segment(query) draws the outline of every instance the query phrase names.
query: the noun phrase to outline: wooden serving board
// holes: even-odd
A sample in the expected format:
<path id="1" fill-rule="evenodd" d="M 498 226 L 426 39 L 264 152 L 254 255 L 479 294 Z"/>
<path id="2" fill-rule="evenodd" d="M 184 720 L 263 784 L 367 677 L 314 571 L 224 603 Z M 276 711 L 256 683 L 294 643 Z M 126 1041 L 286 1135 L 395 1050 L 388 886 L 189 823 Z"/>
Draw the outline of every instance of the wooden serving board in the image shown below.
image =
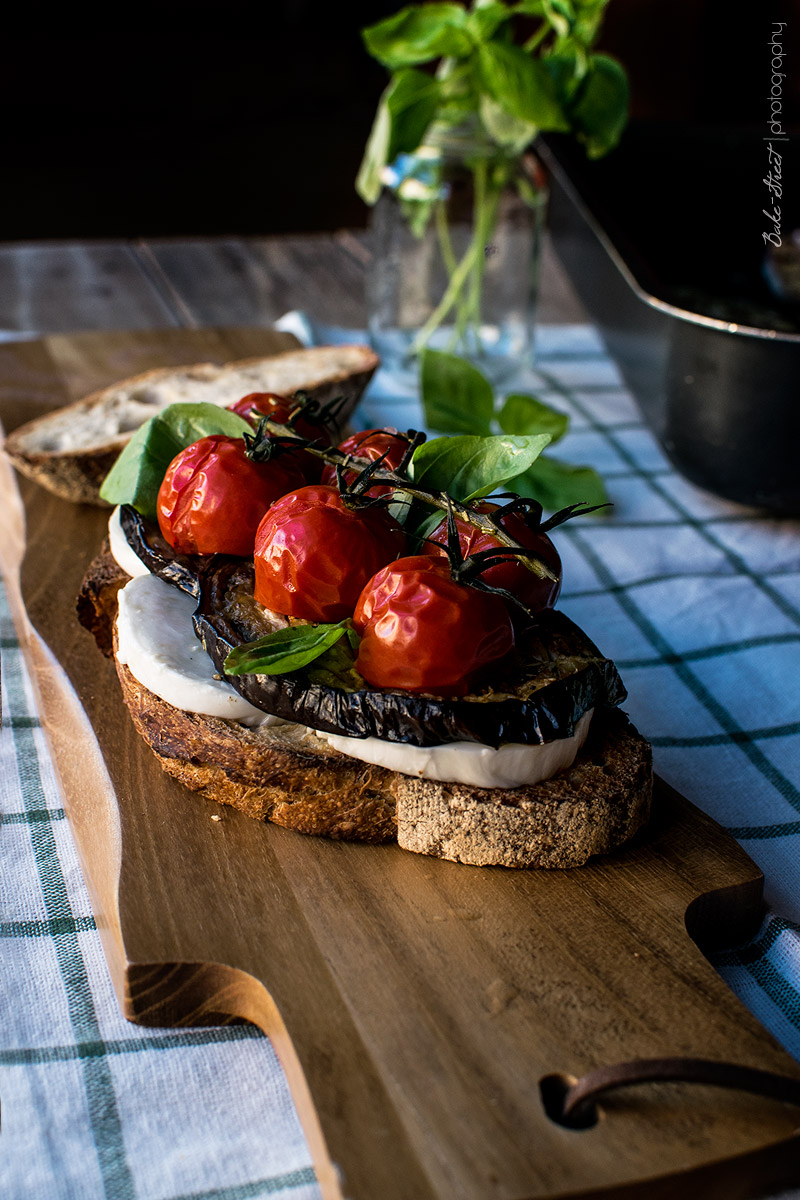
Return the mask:
<path id="1" fill-rule="evenodd" d="M 682 1055 L 728 1060 L 800 1076 L 800 1070 L 731 994 L 695 944 L 733 943 L 753 930 L 760 916 L 762 877 L 743 851 L 718 827 L 662 783 L 657 788 L 656 816 L 646 836 L 620 853 L 575 870 L 546 872 L 475 868 L 415 856 L 397 848 L 326 842 L 268 826 L 201 800 L 164 775 L 131 726 L 113 671 L 74 619 L 73 604 L 83 571 L 102 543 L 106 514 L 68 504 L 22 480 L 23 513 L 7 463 L 1 483 L 3 568 L 38 682 L 41 703 L 120 1004 L 128 1018 L 149 1025 L 204 1024 L 245 1017 L 269 1033 L 286 1069 L 325 1197 L 364 1200 L 517 1200 L 565 1196 L 738 1197 L 793 1181 L 800 1170 L 797 1109 L 737 1092 L 679 1084 L 638 1086 L 606 1100 L 596 1126 L 579 1132 L 551 1122 L 542 1106 L 539 1081 L 554 1072 L 575 1075 L 629 1058 Z M 0 348 L 5 428 L 105 381 L 166 362 L 235 357 L 264 350 L 265 332 L 170 331 L 163 334 L 85 335 Z"/>

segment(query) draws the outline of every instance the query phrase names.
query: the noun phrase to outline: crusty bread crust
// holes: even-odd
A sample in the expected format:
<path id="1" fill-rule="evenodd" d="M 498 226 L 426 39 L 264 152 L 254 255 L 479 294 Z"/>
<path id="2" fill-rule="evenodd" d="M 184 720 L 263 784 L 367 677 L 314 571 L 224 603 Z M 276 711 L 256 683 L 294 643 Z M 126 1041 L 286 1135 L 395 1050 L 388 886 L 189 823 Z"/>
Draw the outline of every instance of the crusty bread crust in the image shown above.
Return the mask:
<path id="1" fill-rule="evenodd" d="M 479 866 L 562 868 L 580 866 L 594 855 L 608 853 L 633 837 L 649 818 L 652 796 L 652 750 L 621 710 L 608 708 L 595 712 L 587 741 L 572 767 L 537 785 L 507 790 L 470 788 L 460 784 L 435 784 L 406 777 L 397 803 L 397 839 L 404 849 Z"/>
<path id="2" fill-rule="evenodd" d="M 649 815 L 652 786 L 650 748 L 619 710 L 607 709 L 595 715 L 589 741 L 571 769 L 541 784 L 513 789 L 483 789 L 419 779 L 367 764 L 333 750 L 304 727 L 292 725 L 251 729 L 234 722 L 179 711 L 143 688 L 122 664 L 116 663 L 124 696 L 135 726 L 168 773 L 207 798 L 300 832 L 339 839 L 379 842 L 396 838 L 404 849 L 474 865 L 555 868 L 583 865 L 593 855 L 609 852 L 628 840 L 644 825 Z"/>
<path id="3" fill-rule="evenodd" d="M 98 647 L 107 658 L 114 654 L 113 634 L 118 604 L 117 597 L 119 590 L 130 580 L 130 576 L 119 566 L 111 554 L 108 539 L 105 539 L 101 553 L 91 563 L 84 578 L 75 604 L 79 622 L 92 634 Z"/>
<path id="4" fill-rule="evenodd" d="M 544 783 L 512 789 L 485 789 L 423 780 L 367 764 L 338 752 L 302 725 L 249 728 L 237 722 L 185 712 L 158 698 L 135 679 L 126 666 L 115 661 L 124 699 L 136 728 L 167 773 L 206 798 L 229 805 L 258 820 L 268 820 L 306 834 L 376 843 L 396 838 L 404 849 L 479 866 L 562 868 L 580 866 L 592 856 L 613 851 L 637 833 L 649 819 L 652 790 L 651 748 L 618 708 L 596 710 L 586 743 L 572 767 Z M 117 591 L 128 576 L 110 565 L 107 553 L 94 561 L 84 582 L 83 623 L 102 641 L 110 638 Z"/>
<path id="5" fill-rule="evenodd" d="M 303 389 L 322 405 L 341 396 L 345 399 L 337 421 L 343 426 L 378 366 L 378 358 L 367 346 L 339 346 L 293 350 L 262 358 L 248 358 L 220 366 L 209 363 L 153 369 L 92 393 L 87 397 L 20 426 L 9 435 L 4 446 L 16 468 L 58 496 L 76 502 L 101 504 L 99 487 L 134 430 L 174 399 L 202 400 L 210 387 L 223 397 L 214 403 L 233 403 L 248 391 L 294 392 Z M 244 391 L 224 395 L 226 381 L 239 375 L 245 373 Z M 172 399 L 158 390 L 173 385 L 178 390 Z"/>
<path id="6" fill-rule="evenodd" d="M 190 713 L 174 708 L 139 684 L 127 668 L 116 661 L 124 698 L 135 726 L 168 773 L 207 798 L 236 808 L 257 819 L 268 820 L 298 831 L 332 838 L 379 842 L 395 837 L 394 802 L 390 785 L 392 772 L 358 762 L 332 750 L 305 727 L 290 725 L 251 729 L 236 722 Z"/>

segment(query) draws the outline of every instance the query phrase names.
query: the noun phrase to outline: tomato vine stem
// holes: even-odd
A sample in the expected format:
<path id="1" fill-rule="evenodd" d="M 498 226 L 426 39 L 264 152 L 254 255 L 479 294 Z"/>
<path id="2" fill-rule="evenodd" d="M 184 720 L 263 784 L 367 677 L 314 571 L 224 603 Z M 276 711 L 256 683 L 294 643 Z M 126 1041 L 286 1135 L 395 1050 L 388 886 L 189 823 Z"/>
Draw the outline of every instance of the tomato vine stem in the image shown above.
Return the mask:
<path id="1" fill-rule="evenodd" d="M 349 454 L 334 446 L 322 446 L 297 434 L 290 424 L 283 424 L 268 416 L 262 416 L 254 437 L 245 436 L 249 449 L 257 455 L 264 446 L 263 457 L 269 457 L 269 439 L 264 435 L 269 434 L 280 440 L 278 446 L 296 442 L 310 454 L 344 470 L 362 471 L 369 469 L 369 485 L 387 484 L 419 501 L 441 510 L 446 514 L 452 511 L 456 516 L 495 538 L 501 545 L 514 552 L 521 562 L 539 578 L 557 582 L 557 577 L 533 551 L 522 546 L 502 528 L 490 514 L 480 513 L 442 490 L 424 488 L 398 472 L 378 466 L 374 461 Z M 376 503 L 371 497 L 366 503 Z M 289 422 L 295 414 L 290 414 Z M 496 512 L 495 517 L 503 515 Z"/>

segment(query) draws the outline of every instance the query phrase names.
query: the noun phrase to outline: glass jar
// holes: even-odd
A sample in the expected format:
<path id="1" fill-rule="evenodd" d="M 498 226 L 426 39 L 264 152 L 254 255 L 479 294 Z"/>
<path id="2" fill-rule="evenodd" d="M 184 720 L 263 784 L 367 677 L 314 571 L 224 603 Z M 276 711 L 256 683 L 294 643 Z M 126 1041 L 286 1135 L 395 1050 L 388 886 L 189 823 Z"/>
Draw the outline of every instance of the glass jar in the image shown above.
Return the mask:
<path id="1" fill-rule="evenodd" d="M 419 352 L 427 346 L 467 357 L 497 384 L 530 362 L 542 230 L 547 191 L 544 171 L 532 153 L 510 156 L 469 130 L 447 130 L 433 136 L 413 154 L 401 155 L 384 173 L 384 189 L 373 211 L 371 226 L 371 261 L 366 281 L 370 339 L 386 367 L 395 373 L 416 372 Z"/>

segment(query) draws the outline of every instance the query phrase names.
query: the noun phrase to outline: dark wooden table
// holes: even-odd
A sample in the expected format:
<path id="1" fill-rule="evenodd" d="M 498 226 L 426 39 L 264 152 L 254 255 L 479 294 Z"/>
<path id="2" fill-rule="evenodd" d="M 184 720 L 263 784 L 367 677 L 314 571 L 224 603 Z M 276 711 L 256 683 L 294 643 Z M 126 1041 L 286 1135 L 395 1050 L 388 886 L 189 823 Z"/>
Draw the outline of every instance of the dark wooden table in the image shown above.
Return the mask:
<path id="1" fill-rule="evenodd" d="M 369 257 L 368 240 L 364 233 L 339 233 L 241 239 L 132 241 L 11 243 L 0 246 L 0 336 L 92 330 L 219 326 L 268 326 L 289 309 L 302 309 L 324 322 L 359 328 L 365 325 L 364 278 Z M 552 323 L 586 320 L 585 314 L 546 240 L 544 248 L 539 320 Z"/>

